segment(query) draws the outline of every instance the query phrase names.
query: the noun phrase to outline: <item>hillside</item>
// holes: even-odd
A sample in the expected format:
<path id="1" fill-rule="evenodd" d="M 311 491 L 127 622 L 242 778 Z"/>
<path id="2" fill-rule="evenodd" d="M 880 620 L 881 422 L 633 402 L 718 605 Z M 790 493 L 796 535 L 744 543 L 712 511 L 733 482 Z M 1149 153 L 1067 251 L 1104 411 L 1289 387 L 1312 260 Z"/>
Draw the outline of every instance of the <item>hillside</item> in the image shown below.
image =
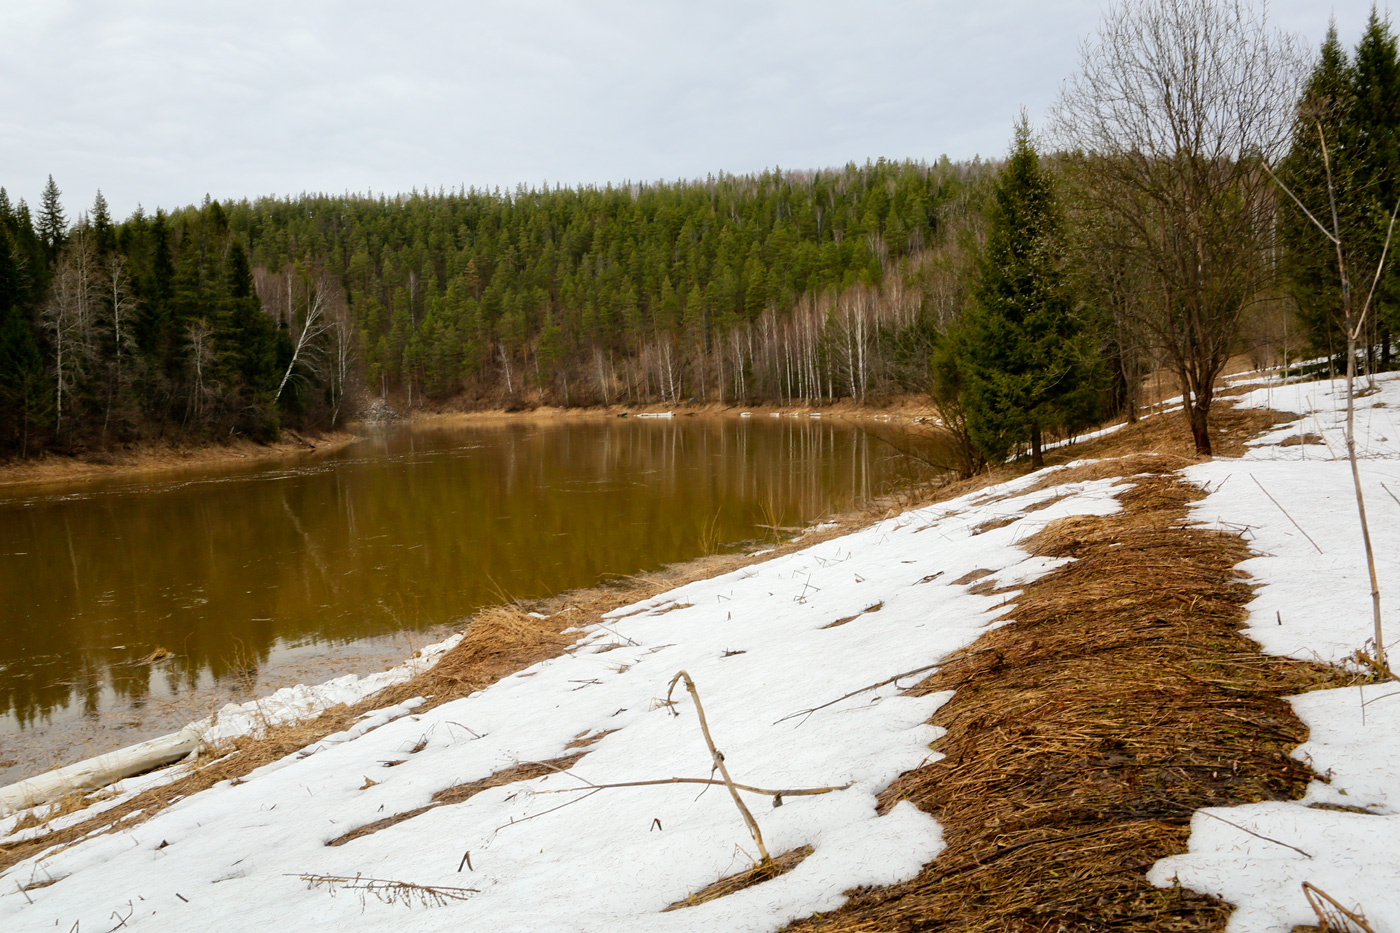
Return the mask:
<path id="1" fill-rule="evenodd" d="M 1341 443 L 1336 386 L 1247 377 L 1228 392 L 1214 461 L 1185 456 L 1178 414 L 1161 415 L 1049 453 L 1045 470 L 947 488 L 939 500 L 823 541 L 818 535 L 720 574 L 614 606 L 556 604 L 551 612 L 483 614 L 433 669 L 297 731 L 273 728 L 263 741 L 233 739 L 189 763 L 0 821 L 0 921 L 7 930 L 100 929 L 380 928 L 538 930 L 1025 928 L 1282 930 L 1316 922 L 1303 881 L 1384 928 L 1400 922 L 1400 863 L 1390 853 L 1400 779 L 1400 709 L 1391 683 L 1368 683 L 1355 658 L 1370 635 L 1369 596 Z M 1358 404 L 1363 467 L 1388 621 L 1400 572 L 1400 499 L 1400 380 L 1382 376 Z M 759 829 L 750 833 L 707 746 L 708 732 Z M 722 891 L 708 889 L 760 859 L 759 838 L 774 861 Z M 278 720 L 276 698 L 253 719 Z"/>

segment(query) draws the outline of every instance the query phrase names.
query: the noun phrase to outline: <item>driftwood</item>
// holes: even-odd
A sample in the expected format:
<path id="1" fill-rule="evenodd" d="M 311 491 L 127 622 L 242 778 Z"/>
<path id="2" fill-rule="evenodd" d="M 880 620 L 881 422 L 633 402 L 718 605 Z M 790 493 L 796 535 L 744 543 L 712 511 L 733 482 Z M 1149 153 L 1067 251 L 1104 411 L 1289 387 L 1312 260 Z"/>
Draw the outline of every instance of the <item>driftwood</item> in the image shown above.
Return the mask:
<path id="1" fill-rule="evenodd" d="M 94 791 L 122 779 L 178 760 L 199 749 L 202 744 L 203 728 L 193 724 L 179 731 L 76 763 L 0 789 L 0 817 L 56 800 L 70 794 Z"/>

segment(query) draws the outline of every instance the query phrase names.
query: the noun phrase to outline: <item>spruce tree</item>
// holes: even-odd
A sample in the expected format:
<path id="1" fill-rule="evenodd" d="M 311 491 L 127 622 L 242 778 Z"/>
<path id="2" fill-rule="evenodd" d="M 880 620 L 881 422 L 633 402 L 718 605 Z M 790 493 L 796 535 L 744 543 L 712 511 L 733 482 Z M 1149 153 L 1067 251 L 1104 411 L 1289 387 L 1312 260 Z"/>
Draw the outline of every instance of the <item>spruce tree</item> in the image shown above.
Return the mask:
<path id="1" fill-rule="evenodd" d="M 1381 19 L 1373 5 L 1366 31 L 1356 49 L 1351 120 L 1354 130 L 1347 142 L 1356 176 L 1357 204 L 1362 230 L 1352 250 L 1358 276 L 1374 270 L 1380 259 L 1389 217 L 1400 194 L 1400 78 L 1400 60 L 1397 56 L 1397 40 L 1387 20 Z M 1396 325 L 1396 303 L 1400 296 L 1400 278 L 1393 263 L 1387 263 L 1390 270 L 1378 291 L 1377 318 L 1385 331 Z M 1388 346 L 1388 336 L 1382 341 Z"/>
<path id="2" fill-rule="evenodd" d="M 1301 99 L 1290 151 L 1283 164 L 1281 173 L 1288 188 L 1306 204 L 1325 205 L 1330 202 L 1322 152 L 1323 140 L 1327 144 L 1338 205 L 1338 216 L 1347 240 L 1355 241 L 1357 229 L 1356 180 L 1346 143 L 1353 134 L 1354 72 L 1333 23 L 1329 29 Z M 1339 319 L 1341 304 L 1333 246 L 1307 217 L 1298 211 L 1280 211 L 1279 233 L 1284 250 L 1284 269 L 1296 302 L 1298 316 L 1313 347 L 1333 355 L 1345 344 Z"/>
<path id="3" fill-rule="evenodd" d="M 44 418 L 43 402 L 47 385 L 43 363 L 30 318 L 24 306 L 25 288 L 19 256 L 13 246 L 7 216 L 0 215 L 0 451 L 14 451 L 26 456 L 32 426 Z"/>
<path id="4" fill-rule="evenodd" d="M 54 263 L 67 235 L 67 221 L 60 200 L 61 192 L 50 173 L 41 197 L 41 206 L 37 224 L 37 232 L 43 244 L 47 260 L 50 265 Z"/>
<path id="5" fill-rule="evenodd" d="M 981 257 L 971 305 L 955 338 L 963 360 L 964 400 L 970 437 L 990 459 L 1000 460 L 1013 448 L 1029 444 L 1034 468 L 1043 466 L 1042 439 L 1047 429 L 1079 427 L 1091 418 L 1100 393 L 1100 377 L 1094 340 L 1077 318 L 1065 272 L 1060 210 L 1049 175 L 1042 168 L 1024 115 L 1017 126 L 1009 159 L 993 186 L 986 246 Z"/>
<path id="6" fill-rule="evenodd" d="M 223 292 L 215 332 L 214 351 L 217 365 L 226 387 L 243 401 L 235 427 L 261 440 L 276 433 L 272 401 L 277 379 L 277 331 L 270 317 L 264 314 L 254 289 L 252 274 L 246 251 L 236 238 L 230 246 L 224 270 Z"/>

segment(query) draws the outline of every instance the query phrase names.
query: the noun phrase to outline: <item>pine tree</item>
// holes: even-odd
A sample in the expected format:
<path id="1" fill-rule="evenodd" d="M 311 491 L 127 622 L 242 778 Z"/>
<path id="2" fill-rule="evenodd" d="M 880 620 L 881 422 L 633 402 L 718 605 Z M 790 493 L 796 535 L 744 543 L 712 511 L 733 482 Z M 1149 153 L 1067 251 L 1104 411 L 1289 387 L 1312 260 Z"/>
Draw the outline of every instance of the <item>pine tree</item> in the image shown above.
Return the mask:
<path id="1" fill-rule="evenodd" d="M 1059 207 L 1050 181 L 1032 144 L 1029 125 L 1024 116 L 1016 128 L 1012 152 L 993 188 L 986 247 L 979 264 L 973 304 L 965 317 L 957 339 L 963 357 L 964 401 L 971 438 L 991 459 L 1002 459 L 1010 449 L 1029 443 L 1034 467 L 1043 466 L 1042 443 L 1046 429 L 1079 427 L 1090 419 L 1099 395 L 1100 378 L 1092 335 L 1085 331 L 1076 317 L 1064 270 L 1064 248 Z"/>

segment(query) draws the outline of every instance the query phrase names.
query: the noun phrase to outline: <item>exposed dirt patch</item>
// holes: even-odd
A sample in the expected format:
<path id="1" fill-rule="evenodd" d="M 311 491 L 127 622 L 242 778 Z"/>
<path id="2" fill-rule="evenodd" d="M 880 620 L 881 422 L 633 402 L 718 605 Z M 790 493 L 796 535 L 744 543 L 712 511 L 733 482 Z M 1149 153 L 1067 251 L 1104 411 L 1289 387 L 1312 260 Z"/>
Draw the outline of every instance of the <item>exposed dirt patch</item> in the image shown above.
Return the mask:
<path id="1" fill-rule="evenodd" d="M 948 731 L 934 746 L 945 758 L 904 774 L 881 795 L 883 809 L 905 799 L 938 817 L 949 846 L 918 877 L 904 884 L 860 892 L 841 910 L 794 923 L 789 930 L 858 931 L 889 930 L 1032 931 L 1223 929 L 1231 908 L 1198 894 L 1150 887 L 1143 874 L 1158 858 L 1185 850 L 1191 813 L 1198 808 L 1297 797 L 1312 775 L 1287 753 L 1307 736 L 1283 697 L 1314 687 L 1339 685 L 1344 676 L 1332 668 L 1266 657 L 1239 630 L 1251 592 L 1233 568 L 1249 555 L 1246 543 L 1234 535 L 1185 527 L 1188 504 L 1202 495 L 1159 467 L 1120 498 L 1125 510 L 1109 517 L 1057 521 L 1027 543 L 1037 554 L 1075 557 L 1076 561 L 1024 588 L 1009 625 L 993 630 L 911 692 L 957 691 L 930 721 Z M 1119 467 L 1140 473 L 1141 461 Z"/>

